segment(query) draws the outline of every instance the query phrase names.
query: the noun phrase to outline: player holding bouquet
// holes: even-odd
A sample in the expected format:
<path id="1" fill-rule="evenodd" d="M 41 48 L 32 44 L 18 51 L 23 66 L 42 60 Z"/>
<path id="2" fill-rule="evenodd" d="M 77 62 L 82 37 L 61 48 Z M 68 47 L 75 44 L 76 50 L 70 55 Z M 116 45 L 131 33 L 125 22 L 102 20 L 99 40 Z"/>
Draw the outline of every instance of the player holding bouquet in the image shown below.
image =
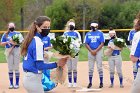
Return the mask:
<path id="1" fill-rule="evenodd" d="M 110 73 L 110 79 L 111 83 L 109 87 L 109 88 L 113 88 L 114 84 L 114 80 L 115 68 L 116 67 L 120 82 L 120 88 L 121 88 L 125 87 L 123 85 L 123 81 L 122 66 L 122 62 L 121 51 L 124 46 L 125 48 L 125 43 L 123 39 L 117 38 L 115 30 L 111 29 L 110 28 L 109 34 L 111 38 L 108 44 L 108 49 L 112 51 L 110 56 L 108 58 Z"/>

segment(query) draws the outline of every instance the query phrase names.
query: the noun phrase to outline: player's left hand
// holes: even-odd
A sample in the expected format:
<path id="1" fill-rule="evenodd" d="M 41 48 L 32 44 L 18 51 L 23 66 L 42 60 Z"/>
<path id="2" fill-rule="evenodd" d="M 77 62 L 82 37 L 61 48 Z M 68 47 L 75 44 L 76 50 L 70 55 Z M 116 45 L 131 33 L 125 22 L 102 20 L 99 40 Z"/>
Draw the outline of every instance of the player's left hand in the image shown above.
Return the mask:
<path id="1" fill-rule="evenodd" d="M 95 51 L 97 50 L 92 50 L 91 53 L 94 57 L 95 56 L 97 52 Z"/>

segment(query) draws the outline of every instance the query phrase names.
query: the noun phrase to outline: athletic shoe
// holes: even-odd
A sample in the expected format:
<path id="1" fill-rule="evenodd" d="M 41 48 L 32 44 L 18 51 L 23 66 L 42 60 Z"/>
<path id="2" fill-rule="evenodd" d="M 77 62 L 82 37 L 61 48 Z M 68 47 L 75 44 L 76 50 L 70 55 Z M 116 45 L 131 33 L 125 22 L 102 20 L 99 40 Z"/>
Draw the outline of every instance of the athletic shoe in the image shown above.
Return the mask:
<path id="1" fill-rule="evenodd" d="M 103 83 L 100 83 L 99 88 L 103 88 Z"/>
<path id="2" fill-rule="evenodd" d="M 14 89 L 18 89 L 19 87 L 19 85 L 16 85 L 15 84 Z"/>
<path id="3" fill-rule="evenodd" d="M 120 88 L 124 88 L 124 86 L 122 85 L 120 85 Z"/>
<path id="4" fill-rule="evenodd" d="M 10 84 L 9 89 L 13 89 L 14 87 L 15 86 L 11 85 Z"/>
<path id="5" fill-rule="evenodd" d="M 109 88 L 113 88 L 114 86 L 112 83 L 109 87 Z"/>
<path id="6" fill-rule="evenodd" d="M 92 87 L 92 83 L 89 83 L 87 87 L 87 88 L 91 88 Z"/>
<path id="7" fill-rule="evenodd" d="M 77 83 L 74 83 L 73 86 L 74 88 L 77 87 Z"/>
<path id="8" fill-rule="evenodd" d="M 68 86 L 69 88 L 72 87 L 72 83 L 69 83 Z"/>

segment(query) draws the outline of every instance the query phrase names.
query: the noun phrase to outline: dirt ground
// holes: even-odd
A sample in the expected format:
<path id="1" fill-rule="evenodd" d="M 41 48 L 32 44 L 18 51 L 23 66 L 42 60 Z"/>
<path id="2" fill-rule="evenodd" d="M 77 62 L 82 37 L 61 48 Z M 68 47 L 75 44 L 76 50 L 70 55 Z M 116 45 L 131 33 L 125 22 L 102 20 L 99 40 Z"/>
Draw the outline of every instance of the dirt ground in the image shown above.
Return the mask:
<path id="1" fill-rule="evenodd" d="M 108 88 L 110 84 L 109 73 L 109 69 L 108 64 L 107 62 L 103 62 L 104 79 L 104 88 L 99 92 L 92 92 L 95 93 L 130 93 L 132 82 L 133 84 L 133 78 L 132 67 L 132 63 L 130 62 L 123 62 L 123 67 L 124 83 L 124 88 L 120 88 L 119 85 L 119 80 L 116 72 L 115 76 L 114 87 L 115 88 Z M 78 88 L 69 88 L 67 87 L 67 83 L 63 85 L 60 85 L 59 83 L 58 87 L 48 93 L 88 93 L 86 92 L 76 92 L 77 89 L 81 89 L 81 87 L 86 87 L 88 83 L 88 63 L 86 62 L 79 62 L 78 65 Z M 23 73 L 22 68 L 22 64 L 20 64 L 21 77 L 20 82 L 20 88 L 18 89 L 8 89 L 9 84 L 8 77 L 8 73 L 7 64 L 5 63 L 1 63 L 0 66 L 0 93 L 26 93 L 25 89 L 23 88 L 22 81 Z M 95 67 L 94 73 L 93 84 L 93 88 L 98 88 L 99 84 L 99 80 L 98 76 L 99 76 L 97 72 L 97 68 Z"/>

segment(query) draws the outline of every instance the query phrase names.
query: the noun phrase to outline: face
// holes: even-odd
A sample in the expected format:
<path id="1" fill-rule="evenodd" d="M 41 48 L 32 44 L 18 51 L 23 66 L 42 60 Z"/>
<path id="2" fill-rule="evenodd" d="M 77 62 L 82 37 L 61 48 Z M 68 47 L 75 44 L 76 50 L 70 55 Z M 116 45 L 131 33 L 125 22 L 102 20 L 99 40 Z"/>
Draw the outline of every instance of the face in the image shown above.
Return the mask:
<path id="1" fill-rule="evenodd" d="M 50 29 L 50 21 L 44 21 L 44 23 L 39 27 L 40 29 L 38 29 L 39 32 L 43 32 L 42 31 L 41 29 L 46 29 Z"/>
<path id="2" fill-rule="evenodd" d="M 116 34 L 114 33 L 109 33 L 109 36 L 112 37 Z"/>

